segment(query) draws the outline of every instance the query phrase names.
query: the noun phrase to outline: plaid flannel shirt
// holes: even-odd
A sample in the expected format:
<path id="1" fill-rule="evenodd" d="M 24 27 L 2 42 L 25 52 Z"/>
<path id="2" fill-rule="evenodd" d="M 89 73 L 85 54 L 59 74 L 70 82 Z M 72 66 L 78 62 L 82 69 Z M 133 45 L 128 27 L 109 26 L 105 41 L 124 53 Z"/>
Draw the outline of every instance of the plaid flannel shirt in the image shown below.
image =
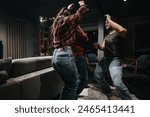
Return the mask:
<path id="1" fill-rule="evenodd" d="M 88 39 L 87 35 L 86 34 L 79 25 L 78 25 L 76 29 L 75 36 L 75 40 L 73 44 L 71 44 L 72 49 L 74 56 L 79 56 L 84 55 L 85 47 L 85 43 Z"/>
<path id="2" fill-rule="evenodd" d="M 57 31 L 57 35 L 59 36 L 55 37 L 54 36 L 53 42 L 53 46 L 56 48 L 66 45 L 69 45 L 70 43 L 69 41 L 69 43 L 66 41 L 71 39 L 73 42 L 75 38 L 74 34 L 75 36 L 75 32 L 76 28 L 84 15 L 88 10 L 89 9 L 85 6 L 80 6 L 80 7 L 75 14 L 69 16 L 63 17 L 60 18 L 57 24 L 58 28 Z"/>

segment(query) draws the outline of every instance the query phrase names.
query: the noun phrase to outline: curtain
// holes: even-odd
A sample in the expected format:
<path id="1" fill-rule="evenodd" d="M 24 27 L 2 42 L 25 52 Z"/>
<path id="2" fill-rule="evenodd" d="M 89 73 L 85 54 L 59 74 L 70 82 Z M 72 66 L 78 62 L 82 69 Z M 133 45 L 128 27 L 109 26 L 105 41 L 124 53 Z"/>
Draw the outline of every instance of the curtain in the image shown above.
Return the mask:
<path id="1" fill-rule="evenodd" d="M 17 20 L 16 20 L 9 18 L 7 22 L 7 26 L 6 30 L 7 36 L 7 57 L 12 57 L 13 59 L 22 58 L 26 57 L 26 27 L 25 22 Z"/>

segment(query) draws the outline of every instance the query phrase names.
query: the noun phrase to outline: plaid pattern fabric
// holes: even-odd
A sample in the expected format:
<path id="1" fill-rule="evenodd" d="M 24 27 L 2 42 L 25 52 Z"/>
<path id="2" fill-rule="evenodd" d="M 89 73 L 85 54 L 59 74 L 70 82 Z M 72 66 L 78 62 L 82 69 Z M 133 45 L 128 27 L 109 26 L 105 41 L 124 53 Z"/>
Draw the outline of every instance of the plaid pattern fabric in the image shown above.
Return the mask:
<path id="1" fill-rule="evenodd" d="M 84 55 L 85 47 L 84 48 L 85 44 L 85 41 L 88 39 L 86 34 L 85 33 L 81 28 L 79 25 L 76 30 L 76 37 L 75 41 L 73 45 L 75 46 L 72 47 L 73 53 L 76 57 L 77 56 Z"/>
<path id="2" fill-rule="evenodd" d="M 53 42 L 53 46 L 56 48 L 64 45 L 68 45 L 70 43 L 65 42 L 68 40 L 72 38 L 72 40 L 74 40 L 74 36 L 73 36 L 75 32 L 77 26 L 82 18 L 83 14 L 85 14 L 86 11 L 88 11 L 84 9 L 88 9 L 85 7 L 87 6 L 81 6 L 77 11 L 75 14 L 65 17 L 60 18 L 58 22 L 57 23 L 57 31 L 56 35 L 58 35 L 54 37 Z M 82 11 L 84 10 L 84 12 Z"/>

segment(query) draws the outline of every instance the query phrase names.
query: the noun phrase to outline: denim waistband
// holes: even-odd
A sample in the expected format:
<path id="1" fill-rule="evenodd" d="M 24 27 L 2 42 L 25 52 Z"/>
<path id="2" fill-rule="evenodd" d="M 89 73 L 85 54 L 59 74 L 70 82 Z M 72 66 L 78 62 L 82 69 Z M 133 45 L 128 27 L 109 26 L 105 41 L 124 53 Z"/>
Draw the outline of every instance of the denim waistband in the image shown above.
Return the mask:
<path id="1" fill-rule="evenodd" d="M 57 52 L 57 54 L 63 51 L 67 53 L 69 56 L 73 56 L 72 50 L 70 46 L 61 46 L 63 47 L 55 48 L 55 49 L 53 53 L 54 54 L 56 54 Z M 60 49 L 62 49 L 62 51 L 57 51 Z"/>

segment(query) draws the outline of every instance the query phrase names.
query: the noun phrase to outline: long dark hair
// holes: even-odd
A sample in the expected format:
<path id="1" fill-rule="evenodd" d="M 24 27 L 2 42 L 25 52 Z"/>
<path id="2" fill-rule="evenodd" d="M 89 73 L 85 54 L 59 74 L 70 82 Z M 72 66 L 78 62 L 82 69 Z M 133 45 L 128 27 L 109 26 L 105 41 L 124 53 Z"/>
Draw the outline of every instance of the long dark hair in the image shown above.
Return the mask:
<path id="1" fill-rule="evenodd" d="M 66 8 L 67 7 L 63 7 L 59 12 L 55 18 L 51 27 L 50 26 L 51 31 L 51 35 L 52 35 L 54 39 L 57 35 L 57 33 L 56 35 L 58 26 L 57 24 L 59 19 L 63 17 L 64 17 L 64 12 Z"/>

